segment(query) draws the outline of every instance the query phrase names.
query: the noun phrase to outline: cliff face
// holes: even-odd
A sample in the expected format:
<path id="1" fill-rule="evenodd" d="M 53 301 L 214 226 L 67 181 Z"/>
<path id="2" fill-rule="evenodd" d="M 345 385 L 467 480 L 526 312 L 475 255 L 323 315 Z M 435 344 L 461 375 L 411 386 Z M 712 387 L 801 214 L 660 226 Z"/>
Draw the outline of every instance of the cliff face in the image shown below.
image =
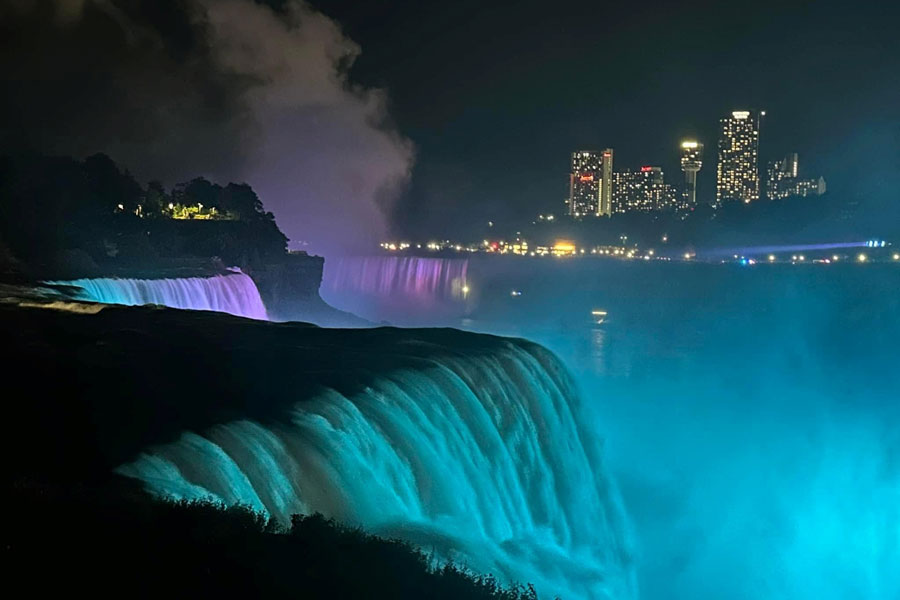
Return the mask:
<path id="1" fill-rule="evenodd" d="M 279 311 L 290 312 L 290 306 L 297 303 L 310 304 L 320 301 L 319 290 L 323 275 L 324 257 L 296 253 L 286 255 L 282 261 L 262 265 L 258 268 L 249 269 L 249 273 L 254 280 L 266 305 L 275 312 L 277 306 Z"/>
<path id="2" fill-rule="evenodd" d="M 323 301 L 318 292 L 322 281 L 325 258 L 318 256 L 313 256 L 302 253 L 291 253 L 276 262 L 269 262 L 247 271 L 256 284 L 271 319 L 278 321 L 299 321 L 312 322 L 323 326 L 346 327 L 356 327 L 368 325 L 367 321 L 349 313 L 337 310 Z"/>

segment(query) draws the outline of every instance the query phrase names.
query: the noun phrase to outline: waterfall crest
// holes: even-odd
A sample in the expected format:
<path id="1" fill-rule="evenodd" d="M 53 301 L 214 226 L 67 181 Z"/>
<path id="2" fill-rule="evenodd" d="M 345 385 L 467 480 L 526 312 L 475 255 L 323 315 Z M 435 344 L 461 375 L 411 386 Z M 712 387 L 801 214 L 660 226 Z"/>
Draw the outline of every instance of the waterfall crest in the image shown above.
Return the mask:
<path id="1" fill-rule="evenodd" d="M 76 299 L 94 302 L 134 306 L 152 304 L 181 309 L 206 310 L 226 313 L 261 320 L 268 320 L 267 312 L 254 281 L 238 269 L 234 269 L 230 274 L 203 278 L 139 279 L 117 278 L 99 278 L 46 282 L 52 285 L 60 285 L 78 288 Z"/>
<path id="2" fill-rule="evenodd" d="M 321 292 L 323 299 L 331 305 L 377 322 L 385 319 L 402 325 L 433 325 L 447 315 L 455 315 L 463 309 L 468 290 L 467 280 L 469 263 L 468 259 L 402 256 L 328 258 L 325 264 Z"/>
<path id="3" fill-rule="evenodd" d="M 464 259 L 427 258 L 410 256 L 379 256 L 329 259 L 325 264 L 324 287 L 335 292 L 352 291 L 381 296 L 404 294 L 421 299 L 459 298 L 466 281 L 468 261 Z"/>
<path id="4" fill-rule="evenodd" d="M 579 417 L 579 397 L 566 370 L 552 354 L 537 345 L 511 339 L 490 352 L 419 358 L 417 365 L 381 373 L 354 392 L 323 388 L 310 400 L 294 403 L 282 416 L 265 423 L 240 419 L 195 432 L 184 432 L 177 441 L 149 449 L 117 471 L 144 482 L 150 491 L 171 498 L 206 499 L 251 506 L 286 522 L 293 513 L 321 513 L 384 535 L 403 538 L 442 558 L 455 560 L 481 572 L 492 572 L 504 581 L 532 582 L 543 595 L 570 598 L 630 598 L 635 596 L 630 541 L 619 496 L 604 467 L 599 438 Z"/>

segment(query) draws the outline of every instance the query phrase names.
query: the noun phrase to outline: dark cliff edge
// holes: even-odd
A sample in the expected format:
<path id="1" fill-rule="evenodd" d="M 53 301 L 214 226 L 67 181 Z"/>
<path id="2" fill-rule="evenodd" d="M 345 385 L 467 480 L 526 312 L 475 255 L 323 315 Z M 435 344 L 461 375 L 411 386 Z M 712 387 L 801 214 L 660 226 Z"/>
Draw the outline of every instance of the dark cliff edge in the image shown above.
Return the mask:
<path id="1" fill-rule="evenodd" d="M 308 255 L 304 253 L 289 253 L 280 260 L 268 262 L 257 267 L 246 268 L 247 274 L 253 279 L 272 320 L 279 321 L 298 321 L 309 322 L 328 327 L 364 327 L 374 325 L 368 321 L 350 313 L 338 310 L 328 304 L 320 297 L 319 290 L 322 282 L 325 258 L 318 256 Z"/>
<path id="2" fill-rule="evenodd" d="M 282 418 L 295 403 L 315 396 L 325 387 L 349 396 L 367 388 L 375 378 L 400 370 L 429 368 L 444 357 L 508 356 L 514 347 L 549 357 L 550 353 L 533 343 L 447 329 L 399 329 L 393 328 L 329 329 L 301 323 L 271 323 L 217 313 L 162 308 L 13 300 L 0 301 L 0 362 L 4 367 L 4 412 L 8 423 L 16 425 L 2 438 L 5 474 L 13 478 L 39 474 L 54 480 L 104 481 L 114 469 L 148 446 L 174 440 L 183 430 L 202 430 L 214 424 L 245 417 L 263 423 Z"/>
<path id="3" fill-rule="evenodd" d="M 502 585 L 489 575 L 478 575 L 452 565 L 438 567 L 431 556 L 402 541 L 378 538 L 318 516 L 294 516 L 288 528 L 242 507 L 165 501 L 149 496 L 138 482 L 115 474 L 113 469 L 149 445 L 175 440 L 184 429 L 200 429 L 240 417 L 265 422 L 283 417 L 291 405 L 320 393 L 324 386 L 348 395 L 365 388 L 373 379 L 398 370 L 428 368 L 443 357 L 487 354 L 497 358 L 516 346 L 531 352 L 544 352 L 532 343 L 452 330 L 407 330 L 390 328 L 328 329 L 306 324 L 257 321 L 219 313 L 151 307 L 127 307 L 52 300 L 29 294 L 29 288 L 0 284 L 0 362 L 3 366 L 4 414 L 10 426 L 2 438 L 4 511 L 3 559 L 10 568 L 9 583 L 42 596 L 86 592 L 98 597 L 159 597 L 176 589 L 195 595 L 276 598 L 426 598 L 505 600 L 536 600 L 534 588 Z M 298 290 L 277 287 L 281 274 L 275 271 L 272 293 L 296 294 Z"/>

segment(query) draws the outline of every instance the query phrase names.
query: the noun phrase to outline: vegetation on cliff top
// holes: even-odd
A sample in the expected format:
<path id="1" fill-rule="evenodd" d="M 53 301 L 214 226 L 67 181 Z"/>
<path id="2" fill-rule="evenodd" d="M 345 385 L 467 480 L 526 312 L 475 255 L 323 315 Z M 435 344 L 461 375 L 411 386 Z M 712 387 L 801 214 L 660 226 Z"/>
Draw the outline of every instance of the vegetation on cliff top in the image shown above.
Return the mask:
<path id="1" fill-rule="evenodd" d="M 174 259 L 219 257 L 228 264 L 249 265 L 273 260 L 285 254 L 287 239 L 277 226 L 271 212 L 266 212 L 260 199 L 248 184 L 230 183 L 223 187 L 202 178 L 179 184 L 168 190 L 158 181 L 141 186 L 127 170 L 122 170 L 107 155 L 97 154 L 80 161 L 66 157 L 34 157 L 0 158 L 0 245 L 9 254 L 39 272 L 69 270 L 82 275 L 98 265 L 108 272 L 118 267 L 157 265 Z"/>

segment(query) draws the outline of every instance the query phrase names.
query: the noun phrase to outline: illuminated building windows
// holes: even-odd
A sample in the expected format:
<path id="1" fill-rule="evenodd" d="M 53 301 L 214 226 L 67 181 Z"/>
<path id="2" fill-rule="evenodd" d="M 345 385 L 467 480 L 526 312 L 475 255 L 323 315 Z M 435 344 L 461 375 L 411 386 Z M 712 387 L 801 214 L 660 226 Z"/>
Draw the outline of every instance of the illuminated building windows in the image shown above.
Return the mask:
<path id="1" fill-rule="evenodd" d="M 721 129 L 718 147 L 716 205 L 720 205 L 724 202 L 737 201 L 748 203 L 759 199 L 758 147 L 759 143 L 759 116 L 750 111 L 733 111 L 731 115 L 720 120 Z"/>

